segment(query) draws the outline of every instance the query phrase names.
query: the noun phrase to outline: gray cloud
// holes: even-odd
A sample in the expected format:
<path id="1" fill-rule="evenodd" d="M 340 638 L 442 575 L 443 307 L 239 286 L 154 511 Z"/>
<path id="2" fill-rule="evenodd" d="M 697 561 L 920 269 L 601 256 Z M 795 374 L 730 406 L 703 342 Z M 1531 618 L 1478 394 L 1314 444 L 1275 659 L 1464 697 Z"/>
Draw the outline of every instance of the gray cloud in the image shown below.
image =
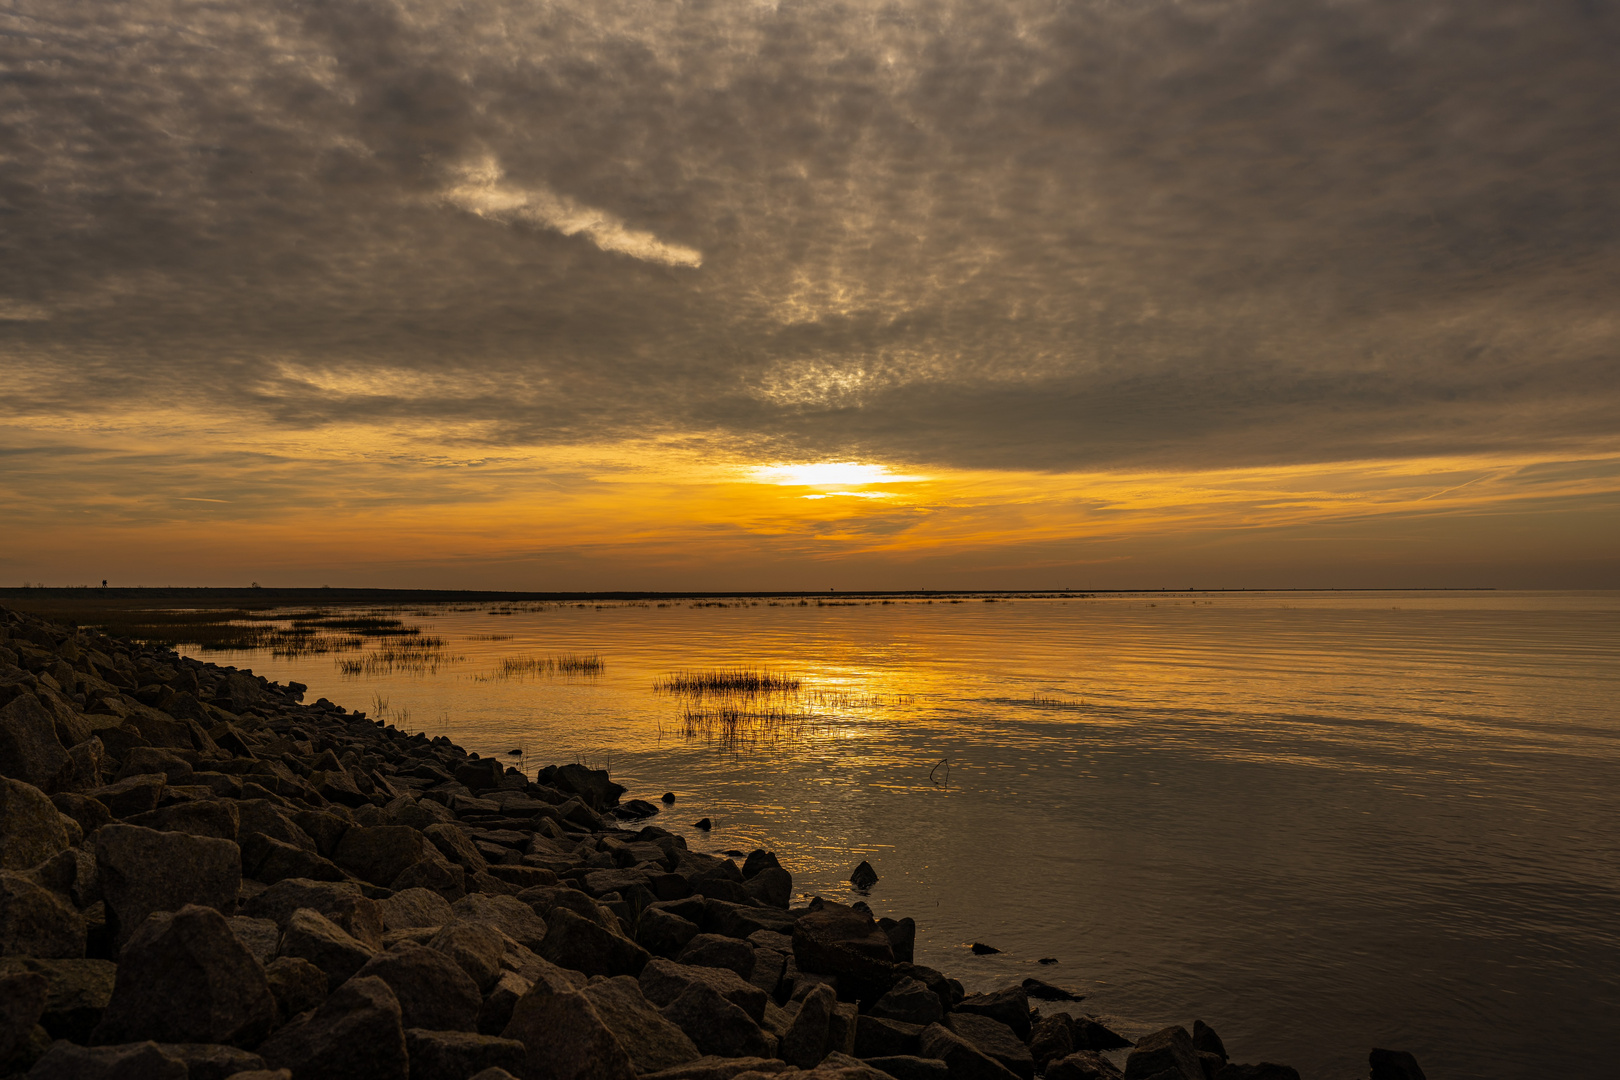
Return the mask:
<path id="1" fill-rule="evenodd" d="M 875 456 L 909 462 L 1051 469 L 1245 464 L 1586 445 L 1613 437 L 1620 401 L 1614 304 L 1620 260 L 1620 14 L 1600 3 L 1435 2 L 715 3 L 15 0 L 0 10 L 0 340 L 13 386 L 0 411 L 67 416 L 185 400 L 295 428 L 353 419 L 470 421 L 486 443 L 523 445 L 676 433 L 782 458 Z"/>

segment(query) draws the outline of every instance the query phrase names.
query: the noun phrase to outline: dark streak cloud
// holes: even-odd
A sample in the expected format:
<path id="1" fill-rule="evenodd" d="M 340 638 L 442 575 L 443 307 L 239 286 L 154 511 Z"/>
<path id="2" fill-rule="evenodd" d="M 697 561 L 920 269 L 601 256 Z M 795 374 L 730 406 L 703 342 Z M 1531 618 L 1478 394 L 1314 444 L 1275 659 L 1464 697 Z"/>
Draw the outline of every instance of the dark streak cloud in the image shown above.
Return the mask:
<path id="1" fill-rule="evenodd" d="M 1584 446 L 1613 438 L 1620 409 L 1615 298 L 1620 279 L 1620 8 L 1575 0 L 1070 2 L 790 3 L 16 0 L 0 10 L 0 340 L 12 388 L 0 405 L 13 418 L 90 415 L 185 399 L 292 429 L 345 421 L 464 423 L 470 440 L 517 446 L 677 434 L 780 459 L 873 457 L 915 463 L 1050 469 L 1217 466 Z"/>

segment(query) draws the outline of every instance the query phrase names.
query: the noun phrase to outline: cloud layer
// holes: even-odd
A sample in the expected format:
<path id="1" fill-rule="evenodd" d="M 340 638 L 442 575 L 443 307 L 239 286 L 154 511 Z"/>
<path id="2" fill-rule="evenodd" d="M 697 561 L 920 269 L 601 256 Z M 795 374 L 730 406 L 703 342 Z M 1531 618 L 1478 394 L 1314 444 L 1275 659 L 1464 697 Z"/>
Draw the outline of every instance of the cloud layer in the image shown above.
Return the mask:
<path id="1" fill-rule="evenodd" d="M 1506 2 L 778 3 L 509 2 L 22 0 L 0 15 L 7 258 L 0 260 L 0 337 L 18 389 L 2 406 L 17 415 L 90 414 L 187 393 L 282 426 L 419 416 L 464 422 L 475 440 L 522 445 L 680 432 L 786 459 L 872 457 L 918 463 L 1056 469 L 1147 463 L 1178 467 L 1556 447 L 1614 435 L 1620 222 L 1620 16 L 1607 4 Z M 291 368 L 329 372 L 336 386 L 399 371 L 370 393 L 292 379 Z M 410 391 L 467 372 L 467 394 Z"/>

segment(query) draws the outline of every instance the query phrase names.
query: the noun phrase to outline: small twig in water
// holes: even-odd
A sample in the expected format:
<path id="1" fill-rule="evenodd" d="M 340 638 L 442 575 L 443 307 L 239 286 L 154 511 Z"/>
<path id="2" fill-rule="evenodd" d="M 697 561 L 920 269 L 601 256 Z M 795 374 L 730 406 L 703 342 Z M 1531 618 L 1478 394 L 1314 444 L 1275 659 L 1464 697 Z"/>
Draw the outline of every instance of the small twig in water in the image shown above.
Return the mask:
<path id="1" fill-rule="evenodd" d="M 948 787 L 949 775 L 949 766 L 948 759 L 943 759 L 940 763 L 936 764 L 930 772 L 930 780 L 937 786 Z M 936 773 L 942 768 L 944 769 L 944 780 L 942 781 L 936 777 Z"/>

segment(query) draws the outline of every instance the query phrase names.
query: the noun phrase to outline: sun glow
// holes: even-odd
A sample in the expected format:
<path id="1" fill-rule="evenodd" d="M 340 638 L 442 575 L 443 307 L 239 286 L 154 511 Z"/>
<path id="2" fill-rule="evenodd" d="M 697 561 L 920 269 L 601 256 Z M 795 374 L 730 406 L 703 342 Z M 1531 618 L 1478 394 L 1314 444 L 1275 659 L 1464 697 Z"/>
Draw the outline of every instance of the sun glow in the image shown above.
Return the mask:
<path id="1" fill-rule="evenodd" d="M 914 481 L 921 478 L 893 474 L 885 466 L 846 461 L 764 466 L 751 469 L 751 476 L 757 481 L 782 485 L 820 487 L 840 487 Z"/>

